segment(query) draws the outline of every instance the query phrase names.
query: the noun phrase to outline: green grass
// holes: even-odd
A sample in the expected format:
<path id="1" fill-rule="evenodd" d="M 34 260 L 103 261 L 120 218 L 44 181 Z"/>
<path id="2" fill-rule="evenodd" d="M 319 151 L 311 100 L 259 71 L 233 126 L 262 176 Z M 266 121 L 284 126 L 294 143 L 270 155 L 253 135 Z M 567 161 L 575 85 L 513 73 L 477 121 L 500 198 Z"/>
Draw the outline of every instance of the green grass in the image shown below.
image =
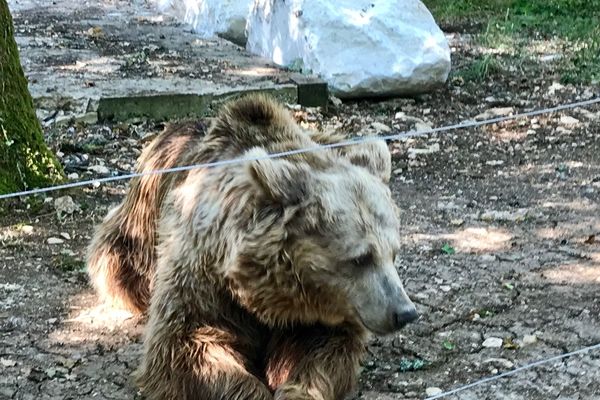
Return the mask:
<path id="1" fill-rule="evenodd" d="M 562 57 L 554 66 L 563 82 L 582 83 L 597 83 L 600 79 L 600 4 L 600 0 L 423 0 L 440 25 L 465 26 L 475 25 L 477 44 L 495 50 L 504 57 L 509 56 L 529 59 L 533 62 L 539 62 L 539 56 L 532 51 L 532 44 L 546 44 Z M 463 78 L 482 79 L 488 75 L 491 67 L 499 67 L 483 56 L 471 66 L 462 71 Z"/>
<path id="2" fill-rule="evenodd" d="M 455 76 L 462 78 L 464 81 L 481 82 L 483 81 L 493 74 L 501 71 L 501 66 L 499 61 L 492 55 L 486 54 L 476 60 L 468 66 L 458 71 Z"/>

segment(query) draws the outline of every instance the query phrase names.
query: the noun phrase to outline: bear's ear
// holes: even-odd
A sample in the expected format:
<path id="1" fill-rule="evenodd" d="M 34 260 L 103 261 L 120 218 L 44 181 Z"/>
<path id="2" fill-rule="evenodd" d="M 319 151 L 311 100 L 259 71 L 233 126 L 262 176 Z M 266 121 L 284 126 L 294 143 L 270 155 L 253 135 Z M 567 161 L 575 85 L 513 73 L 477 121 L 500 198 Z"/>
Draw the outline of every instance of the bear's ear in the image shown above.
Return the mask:
<path id="1" fill-rule="evenodd" d="M 391 154 L 385 140 L 373 140 L 344 147 L 342 151 L 342 156 L 349 160 L 352 164 L 366 168 L 372 174 L 379 178 L 385 183 L 389 183 L 391 176 Z"/>
<path id="2" fill-rule="evenodd" d="M 310 180 L 313 179 L 312 173 L 307 166 L 290 162 L 282 158 L 267 158 L 267 154 L 265 150 L 260 148 L 257 148 L 247 151 L 244 158 L 250 158 L 255 160 L 247 162 L 247 171 L 252 181 L 268 199 L 276 203 L 284 205 L 293 205 L 298 204 L 305 200 L 309 195 Z"/>

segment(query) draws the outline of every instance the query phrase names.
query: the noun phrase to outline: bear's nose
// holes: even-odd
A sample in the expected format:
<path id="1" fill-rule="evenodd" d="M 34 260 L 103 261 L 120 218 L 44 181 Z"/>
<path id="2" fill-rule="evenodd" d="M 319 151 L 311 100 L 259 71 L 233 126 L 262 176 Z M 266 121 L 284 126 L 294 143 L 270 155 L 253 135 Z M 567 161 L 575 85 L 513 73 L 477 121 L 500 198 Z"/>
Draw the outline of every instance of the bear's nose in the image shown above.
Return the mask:
<path id="1" fill-rule="evenodd" d="M 397 330 L 403 327 L 407 324 L 416 320 L 419 316 L 415 308 L 411 306 L 411 308 L 397 312 L 394 312 L 393 319 L 394 324 Z"/>

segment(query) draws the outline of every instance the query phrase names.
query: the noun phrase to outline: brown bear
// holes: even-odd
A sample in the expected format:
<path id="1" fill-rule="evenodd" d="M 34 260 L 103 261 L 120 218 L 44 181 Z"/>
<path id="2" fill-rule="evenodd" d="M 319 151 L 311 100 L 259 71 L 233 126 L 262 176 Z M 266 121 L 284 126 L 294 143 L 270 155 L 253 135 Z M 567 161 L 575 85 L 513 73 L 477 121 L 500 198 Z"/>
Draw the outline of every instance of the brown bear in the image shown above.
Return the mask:
<path id="1" fill-rule="evenodd" d="M 242 158 L 250 160 L 174 173 L 144 176 L 133 181 L 125 200 L 103 220 L 89 248 L 88 269 L 95 288 L 103 298 L 135 311 L 148 311 L 143 358 L 134 378 L 147 399 L 256 400 L 278 399 L 301 400 L 341 400 L 354 388 L 368 333 L 389 334 L 417 318 L 416 308 L 406 294 L 393 262 L 400 248 L 400 225 L 388 185 L 392 160 L 386 143 L 378 140 L 332 149 L 314 151 L 270 159 L 269 154 L 341 142 L 342 136 L 301 130 L 284 107 L 264 95 L 250 95 L 225 104 L 206 133 L 202 127 L 181 125 L 165 129 L 144 152 L 137 167 L 140 171 Z"/>

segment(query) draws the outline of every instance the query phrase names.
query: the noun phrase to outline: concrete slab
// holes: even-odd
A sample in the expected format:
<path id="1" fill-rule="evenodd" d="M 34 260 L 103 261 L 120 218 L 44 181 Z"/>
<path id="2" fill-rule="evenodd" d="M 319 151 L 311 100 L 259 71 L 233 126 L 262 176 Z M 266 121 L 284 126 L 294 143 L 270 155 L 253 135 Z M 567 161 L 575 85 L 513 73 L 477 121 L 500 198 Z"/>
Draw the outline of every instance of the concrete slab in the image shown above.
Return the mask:
<path id="1" fill-rule="evenodd" d="M 323 97 L 323 83 L 311 77 L 298 78 L 295 73 L 278 68 L 268 61 L 252 55 L 236 45 L 220 38 L 210 40 L 200 39 L 186 26 L 149 8 L 144 1 L 100 0 L 79 2 L 75 0 L 9 0 L 22 62 L 41 118 L 47 121 L 64 120 L 70 117 L 106 120 L 125 120 L 138 117 L 160 119 L 208 115 L 212 113 L 214 103 L 250 91 L 268 91 L 288 102 L 303 104 L 309 106 L 325 106 L 327 101 L 326 89 Z"/>

